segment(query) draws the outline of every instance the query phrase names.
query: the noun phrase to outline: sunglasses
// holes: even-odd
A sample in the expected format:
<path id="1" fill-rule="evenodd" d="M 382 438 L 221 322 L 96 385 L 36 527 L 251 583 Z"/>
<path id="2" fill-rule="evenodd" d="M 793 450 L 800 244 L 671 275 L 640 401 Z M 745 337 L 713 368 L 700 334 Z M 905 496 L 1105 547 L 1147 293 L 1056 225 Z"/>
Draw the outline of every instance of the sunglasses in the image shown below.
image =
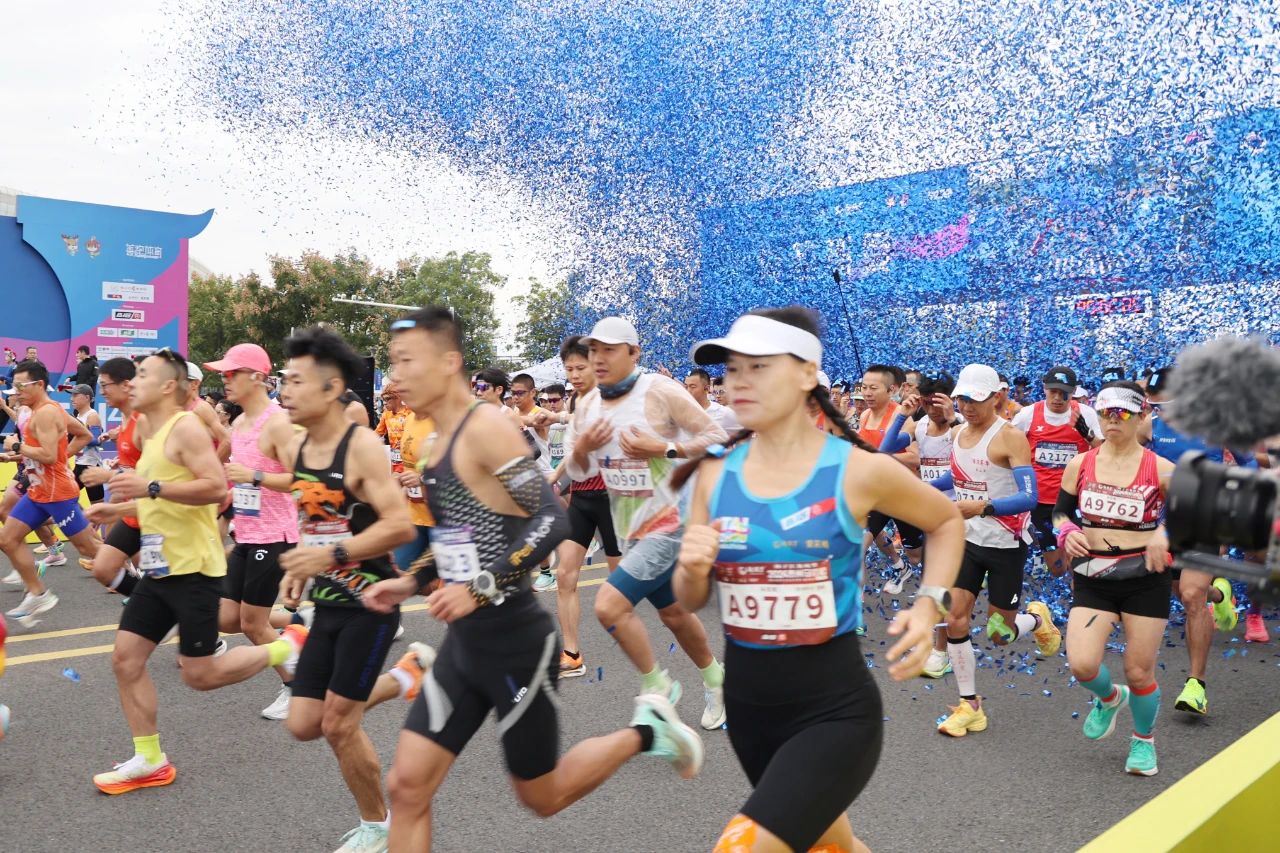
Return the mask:
<path id="1" fill-rule="evenodd" d="M 492 386 L 488 383 L 483 381 L 477 381 L 472 384 L 472 389 L 473 391 L 482 393 L 489 390 Z"/>
<path id="2" fill-rule="evenodd" d="M 1109 420 L 1127 421 L 1137 416 L 1137 414 L 1126 409 L 1115 407 L 1103 409 L 1097 412 L 1102 417 Z"/>
<path id="3" fill-rule="evenodd" d="M 516 389 L 511 391 L 511 396 L 515 398 L 522 398 L 528 395 L 529 392 L 526 390 Z"/>
<path id="4" fill-rule="evenodd" d="M 410 318 L 404 318 L 393 321 L 390 325 L 391 332 L 397 332 L 411 329 L 418 328 L 420 324 L 418 320 Z M 457 321 L 457 316 L 455 310 L 449 305 L 447 309 L 452 320 Z"/>
<path id="5" fill-rule="evenodd" d="M 547 404 L 558 404 L 564 401 L 562 397 L 548 397 L 543 401 Z"/>
<path id="6" fill-rule="evenodd" d="M 224 381 L 228 381 L 234 378 L 237 374 L 244 373 L 249 373 L 251 374 L 255 372 L 249 369 L 237 369 L 229 371 L 225 371 L 221 374 Z"/>

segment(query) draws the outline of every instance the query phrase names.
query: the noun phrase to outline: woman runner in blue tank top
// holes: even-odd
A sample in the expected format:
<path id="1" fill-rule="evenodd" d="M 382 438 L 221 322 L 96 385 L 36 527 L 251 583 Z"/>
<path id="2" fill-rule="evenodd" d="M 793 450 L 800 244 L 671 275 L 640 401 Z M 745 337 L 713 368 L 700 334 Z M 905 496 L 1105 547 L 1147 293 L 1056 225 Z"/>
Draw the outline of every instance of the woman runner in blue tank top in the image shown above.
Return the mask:
<path id="1" fill-rule="evenodd" d="M 878 760 L 883 733 L 879 693 L 867 670 L 855 631 L 861 625 L 862 545 L 866 515 L 874 509 L 922 528 L 928 536 L 929 556 L 917 604 L 896 618 L 888 633 L 901 638 L 888 652 L 891 676 L 900 681 L 920 674 L 964 551 L 964 523 L 953 505 L 890 456 L 877 454 L 848 427 L 817 380 L 822 356 L 815 317 L 807 309 L 795 307 L 752 312 L 736 320 L 727 337 L 695 345 L 692 358 L 699 364 L 726 363 L 726 393 L 743 428 L 718 458 L 705 460 L 695 485 L 675 585 L 681 604 L 696 610 L 709 600 L 713 571 L 726 642 L 725 698 L 731 744 L 755 791 L 722 833 L 716 853 L 803 851 L 846 853 L 867 849 L 853 834 L 846 811 L 869 780 Z M 812 428 L 806 402 L 815 401 L 845 440 Z M 676 477 L 687 479 L 698 463 L 689 463 Z"/>

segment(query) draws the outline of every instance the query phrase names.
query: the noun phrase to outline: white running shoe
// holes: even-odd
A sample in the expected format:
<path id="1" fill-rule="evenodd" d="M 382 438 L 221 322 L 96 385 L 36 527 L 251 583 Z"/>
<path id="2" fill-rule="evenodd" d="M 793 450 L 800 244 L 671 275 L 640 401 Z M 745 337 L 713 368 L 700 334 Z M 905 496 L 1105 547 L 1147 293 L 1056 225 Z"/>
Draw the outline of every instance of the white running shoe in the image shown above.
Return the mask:
<path id="1" fill-rule="evenodd" d="M 883 593 L 887 595 L 894 596 L 899 595 L 903 589 L 908 570 L 904 567 L 893 579 L 885 582 L 882 589 Z"/>
<path id="2" fill-rule="evenodd" d="M 921 674 L 926 677 L 936 679 L 941 678 L 952 669 L 948 654 L 946 650 L 932 649 Z"/>
<path id="3" fill-rule="evenodd" d="M 289 686 L 281 684 L 279 693 L 273 702 L 267 707 L 261 711 L 261 716 L 267 720 L 281 721 L 287 719 L 291 697 L 291 691 Z"/>
<path id="4" fill-rule="evenodd" d="M 362 823 L 342 837 L 343 845 L 334 853 L 385 853 L 388 849 L 388 828 L 379 825 Z"/>
<path id="5" fill-rule="evenodd" d="M 20 586 L 24 584 L 22 577 L 15 568 L 1 580 L 3 583 L 16 586 Z"/>
<path id="6" fill-rule="evenodd" d="M 0 739 L 3 739 L 7 731 L 10 721 L 11 713 L 8 706 L 0 702 Z"/>
<path id="7" fill-rule="evenodd" d="M 401 639 L 405 633 L 405 629 L 402 623 L 398 625 L 397 629 L 393 638 L 393 642 Z"/>
<path id="8" fill-rule="evenodd" d="M 34 547 L 33 552 L 37 554 L 43 555 L 48 553 L 49 549 L 47 546 L 41 543 Z"/>
<path id="9" fill-rule="evenodd" d="M 37 595 L 28 592 L 18 606 L 8 611 L 6 615 L 17 620 L 28 619 L 46 612 L 58 604 L 58 597 L 47 587 L 44 593 Z"/>
<path id="10" fill-rule="evenodd" d="M 726 722 L 727 716 L 724 701 L 723 687 L 704 687 L 705 707 L 701 719 L 701 728 L 709 731 L 718 729 Z"/>
<path id="11" fill-rule="evenodd" d="M 682 722 L 671 703 L 662 695 L 649 693 L 635 697 L 636 711 L 631 725 L 648 725 L 653 731 L 653 745 L 647 753 L 669 761 L 683 779 L 691 779 L 697 775 L 703 763 L 704 749 L 700 736 L 693 729 Z"/>
<path id="12" fill-rule="evenodd" d="M 225 639 L 220 637 L 218 638 L 212 657 L 219 657 L 223 655 L 228 651 L 229 647 Z"/>
<path id="13" fill-rule="evenodd" d="M 557 589 L 557 582 L 555 574 L 539 572 L 532 585 L 535 592 L 543 592 Z"/>
<path id="14" fill-rule="evenodd" d="M 44 559 L 38 562 L 38 565 L 46 569 L 50 567 L 55 567 L 65 565 L 68 561 L 67 556 L 59 551 L 55 551 Z"/>

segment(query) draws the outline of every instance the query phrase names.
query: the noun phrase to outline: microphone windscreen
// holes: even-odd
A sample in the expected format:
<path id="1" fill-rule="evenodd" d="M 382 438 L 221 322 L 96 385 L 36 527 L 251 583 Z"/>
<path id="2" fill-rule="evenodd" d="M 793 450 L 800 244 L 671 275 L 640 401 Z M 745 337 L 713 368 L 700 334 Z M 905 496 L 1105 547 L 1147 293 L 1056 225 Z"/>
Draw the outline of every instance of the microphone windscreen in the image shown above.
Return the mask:
<path id="1" fill-rule="evenodd" d="M 1187 348 L 1179 354 L 1167 394 L 1170 401 L 1163 409 L 1170 423 L 1182 432 L 1203 438 L 1213 444 L 1246 451 L 1260 441 L 1280 434 L 1280 350 L 1259 339 L 1224 338 L 1212 342 Z"/>

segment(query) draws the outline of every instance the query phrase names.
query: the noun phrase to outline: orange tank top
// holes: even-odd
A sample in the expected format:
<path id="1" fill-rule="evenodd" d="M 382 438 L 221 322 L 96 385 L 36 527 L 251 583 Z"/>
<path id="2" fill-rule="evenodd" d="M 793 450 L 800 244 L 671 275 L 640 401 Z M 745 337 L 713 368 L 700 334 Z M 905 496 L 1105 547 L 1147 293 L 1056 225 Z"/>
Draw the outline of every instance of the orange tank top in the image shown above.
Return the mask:
<path id="1" fill-rule="evenodd" d="M 885 414 L 878 426 L 859 427 L 858 436 L 874 448 L 879 449 L 894 415 L 897 409 L 893 404 L 886 408 Z"/>
<path id="2" fill-rule="evenodd" d="M 68 459 L 68 439 L 65 423 L 60 427 L 55 462 L 51 464 L 39 463 L 25 456 L 24 463 L 31 484 L 27 493 L 31 500 L 41 503 L 51 503 L 76 499 L 80 490 L 67 463 Z M 29 429 L 24 436 L 24 443 L 37 448 L 41 447 L 34 429 Z M 53 406 L 58 412 L 59 417 L 65 420 L 65 410 L 51 400 L 38 407 Z M 34 421 L 35 410 L 31 416 Z"/>

